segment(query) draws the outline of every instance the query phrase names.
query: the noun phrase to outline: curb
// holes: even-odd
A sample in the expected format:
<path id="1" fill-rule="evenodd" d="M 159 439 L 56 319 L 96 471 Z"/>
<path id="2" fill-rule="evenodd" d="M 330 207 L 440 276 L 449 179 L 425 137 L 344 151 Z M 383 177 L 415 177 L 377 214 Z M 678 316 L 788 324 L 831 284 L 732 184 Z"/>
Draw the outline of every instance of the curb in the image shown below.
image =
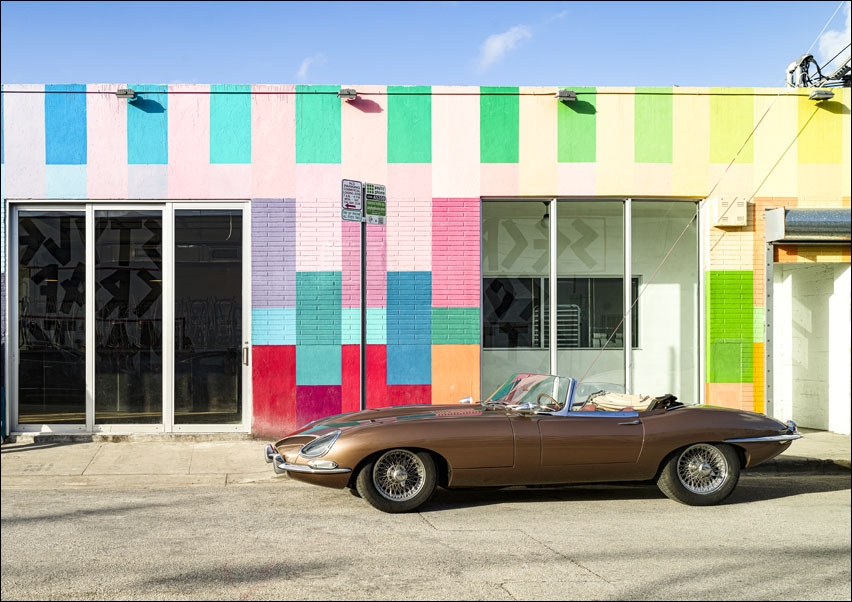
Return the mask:
<path id="1" fill-rule="evenodd" d="M 801 474 L 805 473 L 818 474 L 850 474 L 850 462 L 847 460 L 840 460 L 805 458 L 784 458 L 786 459 L 769 461 L 744 471 L 751 474 L 762 473 L 789 474 Z"/>

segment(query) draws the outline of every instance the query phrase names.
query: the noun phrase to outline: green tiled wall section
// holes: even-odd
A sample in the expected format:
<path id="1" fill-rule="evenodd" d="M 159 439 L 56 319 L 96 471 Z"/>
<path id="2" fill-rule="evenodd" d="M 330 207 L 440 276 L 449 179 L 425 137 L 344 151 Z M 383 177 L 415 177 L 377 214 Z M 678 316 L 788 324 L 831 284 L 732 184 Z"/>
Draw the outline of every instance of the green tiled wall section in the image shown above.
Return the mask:
<path id="1" fill-rule="evenodd" d="M 480 344 L 480 308 L 438 308 L 432 307 L 431 338 L 433 345 L 448 344 Z"/>
<path id="2" fill-rule="evenodd" d="M 707 381 L 711 383 L 734 383 L 753 382 L 755 320 L 753 271 L 709 271 L 707 277 Z"/>

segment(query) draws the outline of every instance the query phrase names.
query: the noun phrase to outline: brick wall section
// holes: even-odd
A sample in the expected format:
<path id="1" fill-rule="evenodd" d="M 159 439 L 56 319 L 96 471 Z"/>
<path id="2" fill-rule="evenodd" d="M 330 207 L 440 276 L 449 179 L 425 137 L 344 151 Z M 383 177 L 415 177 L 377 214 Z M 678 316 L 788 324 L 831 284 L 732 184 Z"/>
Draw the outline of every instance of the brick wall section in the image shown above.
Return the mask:
<path id="1" fill-rule="evenodd" d="M 754 366 L 753 356 L 754 350 L 753 344 L 754 326 L 753 275 L 751 271 L 742 270 L 738 271 L 713 271 L 707 273 L 707 380 L 711 383 L 740 383 L 752 381 Z"/>
<path id="2" fill-rule="evenodd" d="M 432 201 L 432 252 L 433 289 L 432 306 L 437 308 L 462 307 L 479 307 L 481 277 L 480 257 L 481 205 L 479 199 L 463 198 L 455 199 L 437 198 Z"/>
<path id="3" fill-rule="evenodd" d="M 295 199 L 253 199 L 251 207 L 252 213 L 252 308 L 274 308 L 295 307 Z"/>

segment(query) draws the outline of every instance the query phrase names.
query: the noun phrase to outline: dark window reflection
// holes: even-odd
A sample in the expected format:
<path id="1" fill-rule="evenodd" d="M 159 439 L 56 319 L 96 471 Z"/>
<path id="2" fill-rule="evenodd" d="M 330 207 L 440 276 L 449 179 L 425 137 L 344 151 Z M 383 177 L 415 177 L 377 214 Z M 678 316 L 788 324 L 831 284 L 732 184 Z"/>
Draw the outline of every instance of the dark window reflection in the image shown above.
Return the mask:
<path id="1" fill-rule="evenodd" d="M 18 331 L 19 357 L 18 372 L 19 423 L 52 423 L 85 424 L 85 216 L 83 212 L 46 212 L 20 211 L 18 219 L 18 314 L 19 318 Z"/>
<path id="2" fill-rule="evenodd" d="M 242 322 L 242 214 L 240 210 L 207 211 L 179 210 L 175 214 L 175 424 L 223 423 L 238 423 L 242 421 L 241 376 Z"/>
<path id="3" fill-rule="evenodd" d="M 95 423 L 162 423 L 162 220 L 160 211 L 97 211 L 95 217 L 96 289 L 95 310 L 96 314 L 95 333 L 96 350 Z"/>
<path id="4" fill-rule="evenodd" d="M 485 348 L 518 348 L 549 349 L 549 279 L 540 277 L 483 278 L 483 344 Z M 623 281 L 619 278 L 565 278 L 557 280 L 557 332 L 559 349 L 580 348 L 623 348 Z M 638 306 L 632 312 L 632 346 L 638 347 Z M 638 277 L 632 280 L 632 299 L 638 296 Z"/>

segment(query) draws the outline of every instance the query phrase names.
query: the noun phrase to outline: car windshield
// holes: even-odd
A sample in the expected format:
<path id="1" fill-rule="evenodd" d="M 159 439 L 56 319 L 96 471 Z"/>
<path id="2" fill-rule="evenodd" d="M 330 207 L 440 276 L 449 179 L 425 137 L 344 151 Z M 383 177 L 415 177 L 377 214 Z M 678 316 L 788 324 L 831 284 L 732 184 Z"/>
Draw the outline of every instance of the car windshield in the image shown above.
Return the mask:
<path id="1" fill-rule="evenodd" d="M 520 373 L 512 376 L 482 403 L 486 406 L 516 406 L 527 403 L 534 407 L 544 407 L 552 411 L 557 411 L 565 407 L 573 379 L 551 375 Z"/>

